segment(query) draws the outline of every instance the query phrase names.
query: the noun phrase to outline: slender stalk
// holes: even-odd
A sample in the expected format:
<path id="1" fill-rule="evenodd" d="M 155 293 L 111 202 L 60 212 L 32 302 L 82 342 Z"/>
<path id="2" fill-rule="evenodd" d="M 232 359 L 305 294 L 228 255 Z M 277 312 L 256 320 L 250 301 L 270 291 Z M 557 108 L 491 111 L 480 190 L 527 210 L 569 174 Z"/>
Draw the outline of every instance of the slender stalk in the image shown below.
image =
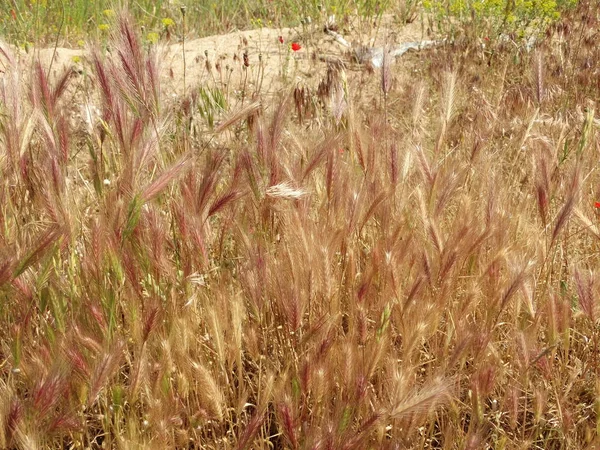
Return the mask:
<path id="1" fill-rule="evenodd" d="M 56 53 L 61 32 L 64 25 L 66 13 L 65 6 L 65 0 L 61 0 L 61 10 L 62 10 L 60 23 L 57 32 L 54 46 L 51 61 L 48 68 L 47 73 L 47 77 L 50 78 L 51 71 L 56 55 Z"/>
<path id="2" fill-rule="evenodd" d="M 182 35 L 182 39 L 183 73 L 183 92 L 184 98 L 187 93 L 186 78 L 186 68 L 187 70 L 186 57 L 185 47 L 186 39 L 186 5 L 181 5 L 180 9 L 182 16 L 182 22 L 183 26 Z"/>

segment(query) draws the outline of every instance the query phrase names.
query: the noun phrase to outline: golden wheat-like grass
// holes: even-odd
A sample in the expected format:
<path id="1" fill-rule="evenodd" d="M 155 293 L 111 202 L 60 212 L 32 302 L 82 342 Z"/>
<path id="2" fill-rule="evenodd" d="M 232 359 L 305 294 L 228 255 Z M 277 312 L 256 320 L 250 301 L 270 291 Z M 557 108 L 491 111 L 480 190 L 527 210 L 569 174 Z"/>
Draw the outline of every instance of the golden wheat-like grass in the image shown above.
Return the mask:
<path id="1" fill-rule="evenodd" d="M 128 14 L 118 16 L 110 53 L 93 46 L 89 59 L 87 122 L 71 121 L 72 72 L 49 76 L 39 64 L 23 75 L 7 46 L 0 44 L 0 253 L 0 448 L 396 449 L 401 448 L 596 448 L 599 444 L 598 269 L 598 132 L 593 101 L 600 93 L 596 74 L 588 63 L 600 57 L 599 47 L 578 42 L 596 23 L 598 5 L 584 2 L 546 33 L 563 35 L 563 46 L 541 45 L 533 53 L 498 42 L 489 54 L 467 41 L 404 57 L 403 71 L 420 70 L 420 80 L 411 79 L 385 56 L 381 73 L 370 77 L 339 66 L 316 76 L 315 85 L 229 109 L 215 129 L 203 123 L 192 93 L 182 99 L 168 99 L 161 88 L 159 57 L 142 43 Z"/>

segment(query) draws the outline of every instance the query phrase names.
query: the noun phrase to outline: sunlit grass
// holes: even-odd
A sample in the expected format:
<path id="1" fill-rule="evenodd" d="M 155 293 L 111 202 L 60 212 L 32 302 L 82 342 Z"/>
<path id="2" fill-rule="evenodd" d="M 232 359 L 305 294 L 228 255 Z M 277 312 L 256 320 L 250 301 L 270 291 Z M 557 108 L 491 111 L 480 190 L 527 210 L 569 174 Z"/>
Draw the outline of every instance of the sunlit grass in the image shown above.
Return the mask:
<path id="1" fill-rule="evenodd" d="M 201 83 L 190 76 L 177 96 L 166 90 L 161 49 L 146 33 L 176 33 L 183 13 L 176 4 L 149 15 L 85 10 L 95 16 L 78 71 L 19 63 L 15 48 L 0 45 L 0 448 L 158 448 L 247 449 L 596 448 L 600 443 L 599 283 L 600 251 L 597 99 L 600 94 L 595 62 L 600 59 L 599 5 L 583 1 L 549 28 L 530 52 L 516 36 L 482 42 L 467 22 L 457 38 L 396 60 L 384 56 L 381 70 L 338 59 L 317 65 L 306 80 L 280 76 L 281 90 L 264 95 L 259 83 L 226 83 L 207 58 Z M 235 3 L 229 19 L 247 23 L 262 15 Z M 236 70 L 244 71 L 244 48 L 238 48 Z M 65 35 L 84 38 L 84 25 Z M 215 11 L 214 23 L 223 26 L 225 18 Z M 193 15 L 186 27 L 200 27 Z M 284 51 L 295 57 L 291 41 Z"/>

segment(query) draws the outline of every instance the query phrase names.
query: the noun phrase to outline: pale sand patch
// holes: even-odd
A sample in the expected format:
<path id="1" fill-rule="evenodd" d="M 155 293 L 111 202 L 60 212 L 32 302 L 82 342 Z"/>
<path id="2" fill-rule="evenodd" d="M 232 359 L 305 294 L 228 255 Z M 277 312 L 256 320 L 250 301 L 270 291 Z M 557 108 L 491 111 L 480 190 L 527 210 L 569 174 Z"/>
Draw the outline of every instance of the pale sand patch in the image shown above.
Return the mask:
<path id="1" fill-rule="evenodd" d="M 186 87 L 215 82 L 234 91 L 246 88 L 248 92 L 256 92 L 262 95 L 274 94 L 292 81 L 309 80 L 321 72 L 326 65 L 323 59 L 340 59 L 351 64 L 351 51 L 338 44 L 332 37 L 325 34 L 321 28 L 316 25 L 304 35 L 300 30 L 291 28 L 275 29 L 266 28 L 230 33 L 185 41 Z M 17 52 L 24 70 L 38 57 L 43 67 L 48 68 L 52 60 L 52 71 L 54 76 L 66 67 L 79 67 L 85 59 L 87 51 L 83 49 L 45 48 Z M 348 41 L 357 45 L 381 46 L 387 43 L 393 45 L 424 40 L 422 24 L 417 21 L 399 28 L 390 24 L 378 28 L 376 39 L 341 32 Z M 183 90 L 184 55 L 182 43 L 157 45 L 160 57 L 162 81 L 168 93 L 182 94 Z M 289 46 L 293 42 L 298 42 L 302 47 L 300 51 L 294 53 Z M 244 67 L 244 52 L 248 55 L 249 67 Z M 279 43 L 279 36 L 283 36 L 284 44 Z M 209 60 L 210 72 L 207 67 L 207 55 Z M 220 74 L 217 69 L 220 64 Z"/>
<path id="2" fill-rule="evenodd" d="M 367 88 L 376 96 L 379 82 L 378 70 L 356 62 L 353 51 L 361 46 L 380 47 L 387 44 L 392 47 L 409 42 L 417 42 L 432 38 L 423 34 L 425 27 L 418 21 L 400 27 L 388 19 L 378 28 L 371 31 L 371 36 L 339 31 L 353 48 L 343 46 L 316 24 L 309 31 L 289 28 L 277 29 L 266 28 L 236 32 L 185 41 L 185 90 L 189 93 L 201 86 L 219 89 L 224 93 L 229 110 L 236 110 L 253 98 L 260 98 L 265 106 L 273 103 L 269 100 L 297 86 L 307 87 L 314 93 L 327 73 L 328 61 L 341 61 L 346 65 L 350 86 L 363 92 Z M 50 48 L 34 49 L 27 53 L 13 49 L 18 58 L 26 86 L 29 69 L 37 59 L 47 71 L 51 65 L 50 78 L 55 78 L 66 69 L 74 68 L 79 75 L 72 80 L 65 100 L 70 107 L 73 120 L 80 123 L 85 120 L 85 111 L 97 103 L 94 95 L 87 95 L 86 80 L 93 72 L 88 62 L 89 49 Z M 160 43 L 154 47 L 159 59 L 161 87 L 167 101 L 176 101 L 184 92 L 184 43 Z M 394 77 L 398 79 L 410 75 L 402 63 L 394 66 Z M 291 42 L 298 42 L 302 48 L 295 53 L 291 48 Z M 245 53 L 248 66 L 244 65 Z M 285 43 L 280 42 L 280 35 Z"/>

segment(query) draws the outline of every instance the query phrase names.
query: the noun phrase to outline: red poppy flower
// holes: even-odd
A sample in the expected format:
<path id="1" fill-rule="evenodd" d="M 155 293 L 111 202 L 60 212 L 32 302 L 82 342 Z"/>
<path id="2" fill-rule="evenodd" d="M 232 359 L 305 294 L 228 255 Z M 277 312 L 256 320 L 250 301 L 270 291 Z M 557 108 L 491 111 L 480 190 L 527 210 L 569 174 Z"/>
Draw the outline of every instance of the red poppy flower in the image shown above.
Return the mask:
<path id="1" fill-rule="evenodd" d="M 594 204 L 595 209 L 596 208 L 600 208 L 600 201 L 596 201 Z"/>
<path id="2" fill-rule="evenodd" d="M 291 49 L 295 52 L 299 51 L 302 48 L 300 44 L 296 42 L 293 42 L 291 45 Z"/>
<path id="3" fill-rule="evenodd" d="M 281 44 L 285 43 L 284 42 L 284 40 L 283 36 L 279 36 L 278 39 Z"/>

